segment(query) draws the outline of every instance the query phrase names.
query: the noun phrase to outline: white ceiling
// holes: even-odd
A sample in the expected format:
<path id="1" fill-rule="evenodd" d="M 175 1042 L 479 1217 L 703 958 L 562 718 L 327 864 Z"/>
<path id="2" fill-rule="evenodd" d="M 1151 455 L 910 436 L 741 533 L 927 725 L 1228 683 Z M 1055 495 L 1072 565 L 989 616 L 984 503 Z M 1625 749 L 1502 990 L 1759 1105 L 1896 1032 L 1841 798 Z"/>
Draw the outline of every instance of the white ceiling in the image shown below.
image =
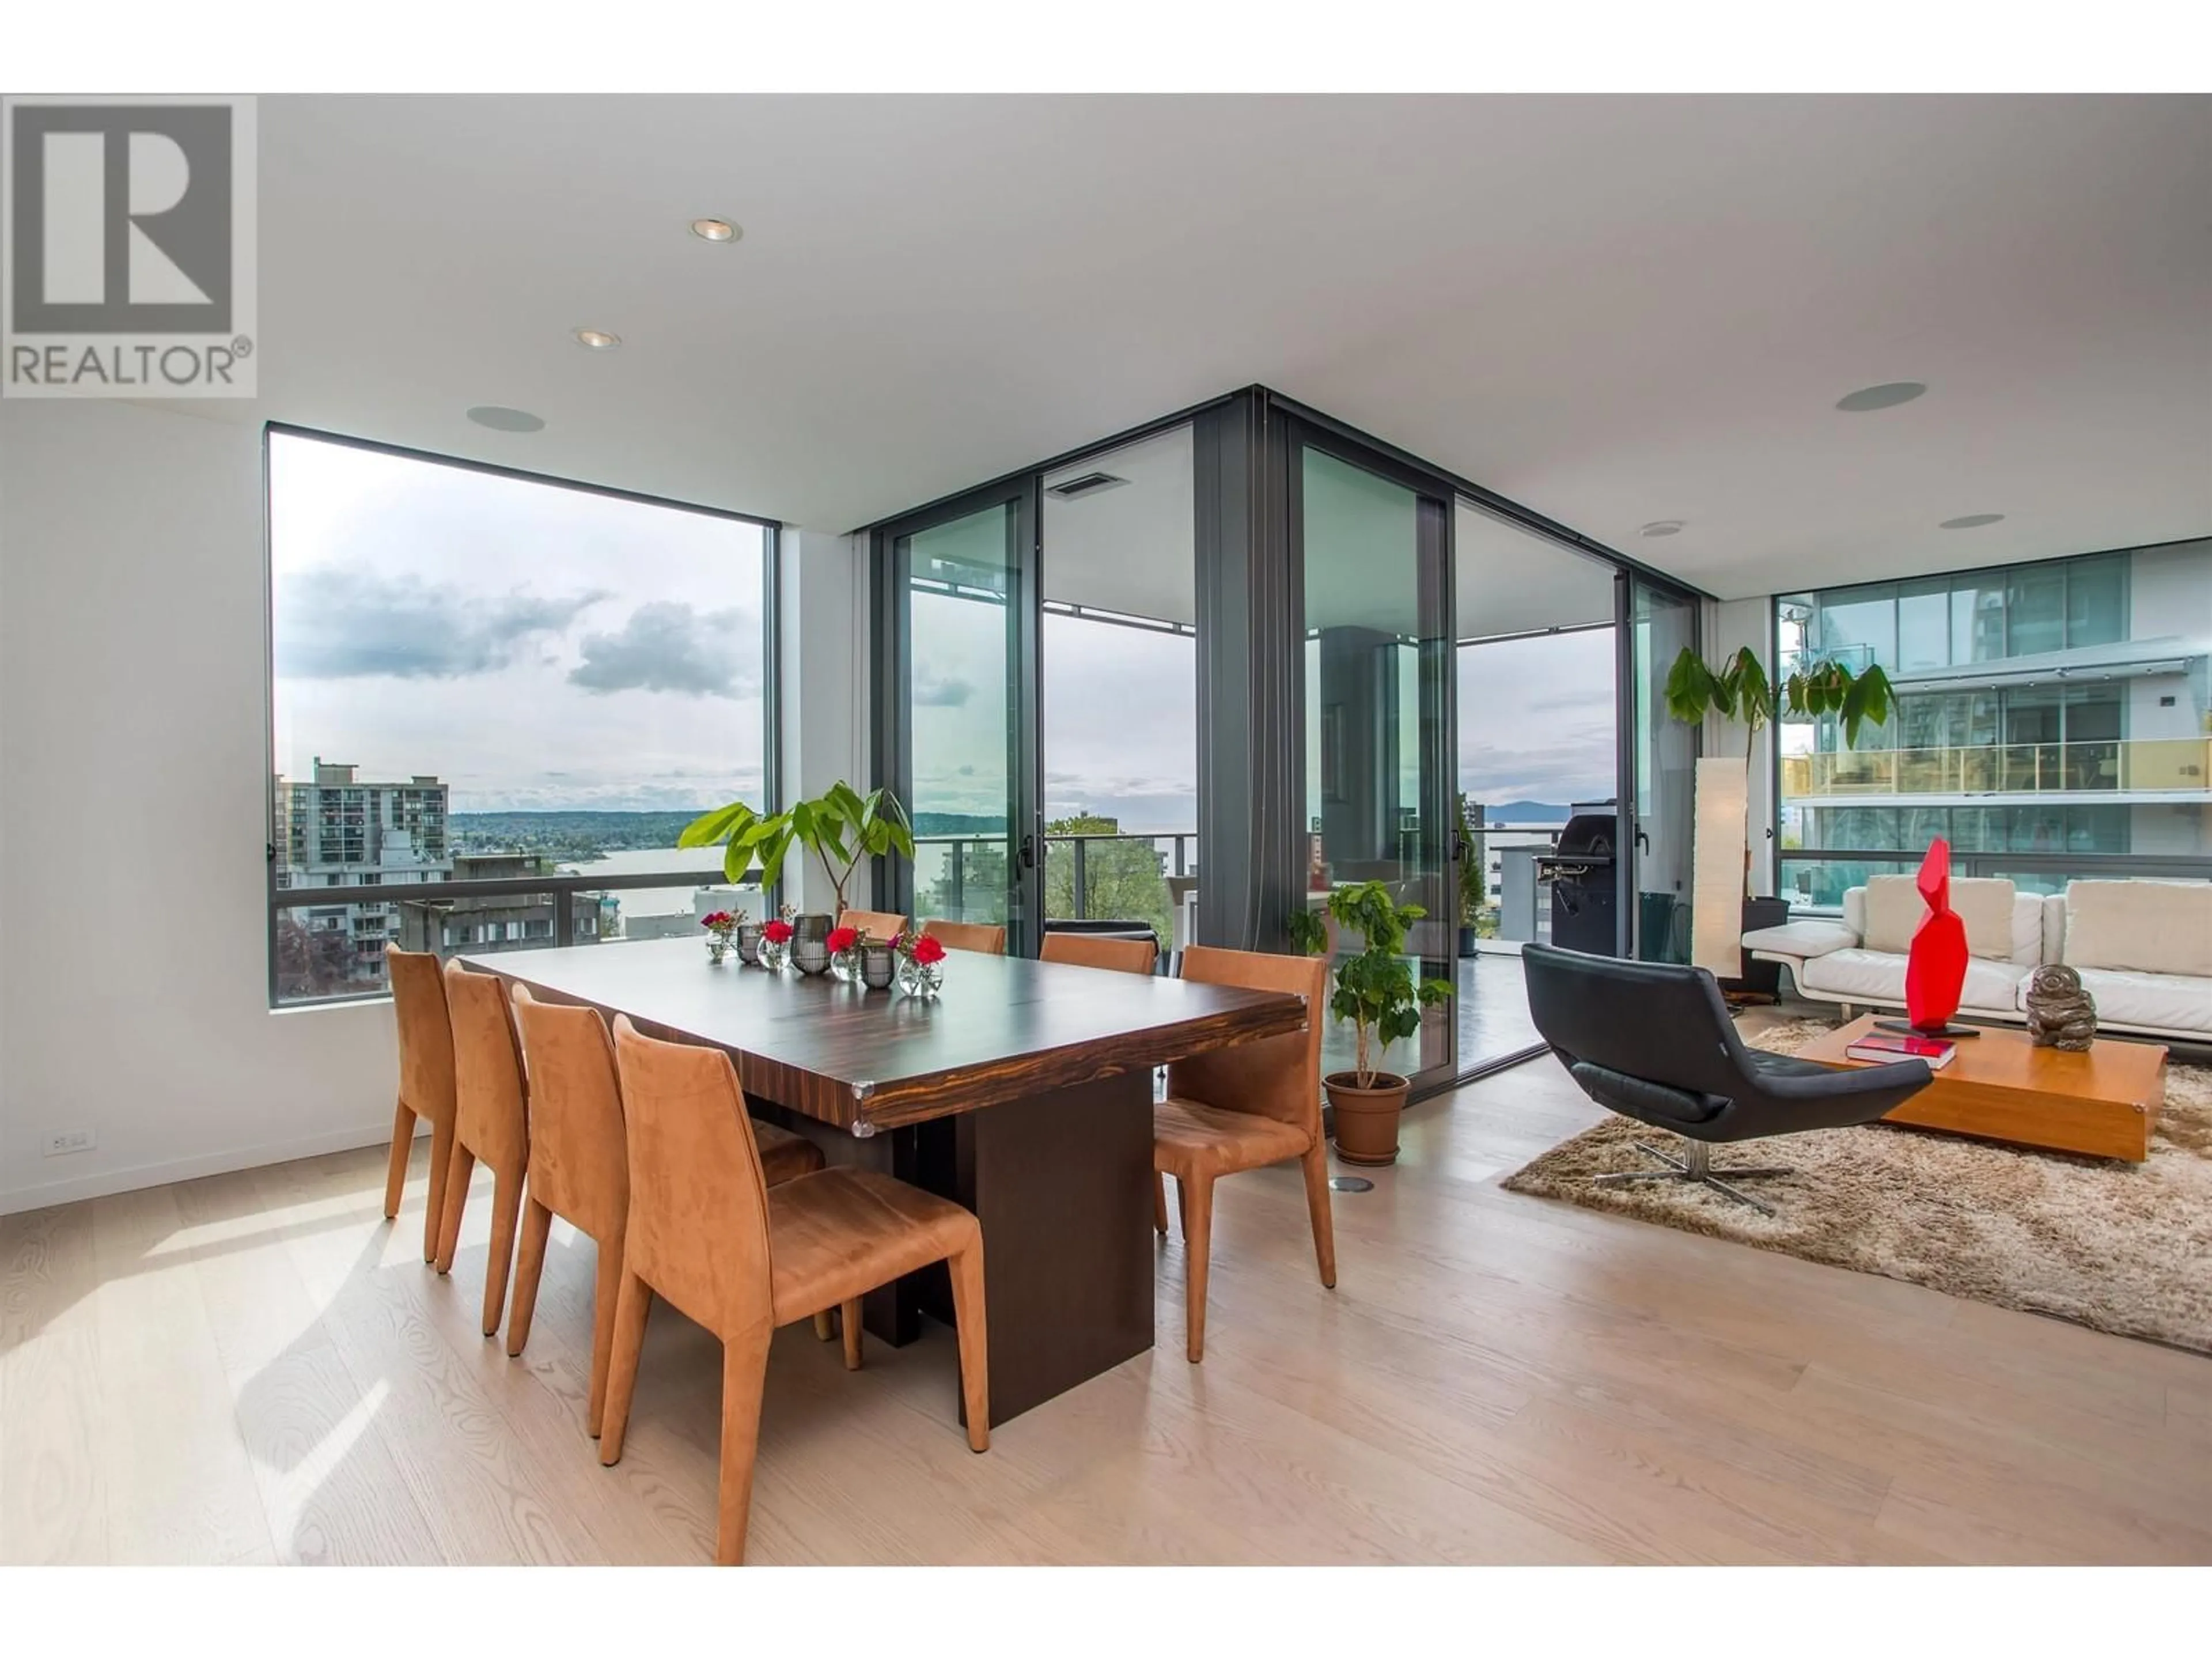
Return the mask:
<path id="1" fill-rule="evenodd" d="M 2212 100 L 1978 97 L 264 99 L 261 106 L 260 400 L 189 409 L 215 419 L 278 418 L 844 530 L 1247 383 L 1264 382 L 1723 596 L 2179 538 L 2212 531 Z M 1925 398 L 1871 416 L 1834 412 L 1844 392 L 1901 378 L 1929 382 Z M 492 434 L 462 416 L 488 401 L 531 409 L 549 423 L 535 436 Z M 744 240 L 714 247 L 684 229 L 707 213 L 739 221 Z M 579 325 L 621 333 L 621 350 L 588 355 L 568 338 Z M 2004 512 L 1996 527 L 1946 533 L 1939 519 Z M 1640 524 L 1686 519 L 1683 535 L 1640 541 Z"/>

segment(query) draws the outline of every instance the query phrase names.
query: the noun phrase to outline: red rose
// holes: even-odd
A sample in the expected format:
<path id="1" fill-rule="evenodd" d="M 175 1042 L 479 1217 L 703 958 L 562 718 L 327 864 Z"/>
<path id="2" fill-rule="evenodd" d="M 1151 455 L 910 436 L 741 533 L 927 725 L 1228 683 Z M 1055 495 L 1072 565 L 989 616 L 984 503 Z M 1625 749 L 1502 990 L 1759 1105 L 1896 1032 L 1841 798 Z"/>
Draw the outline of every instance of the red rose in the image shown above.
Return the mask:
<path id="1" fill-rule="evenodd" d="M 850 927 L 841 927 L 832 929 L 827 938 L 827 947 L 831 955 L 841 954 L 851 949 L 858 943 L 859 936 L 857 930 Z"/>
<path id="2" fill-rule="evenodd" d="M 789 923 L 779 919 L 767 923 L 763 929 L 763 938 L 769 942 L 779 945 L 787 944 L 793 938 L 793 929 Z"/>
<path id="3" fill-rule="evenodd" d="M 943 962 L 945 953 L 945 948 L 939 940 L 932 936 L 923 935 L 915 940 L 912 951 L 913 960 L 923 965 L 930 965 Z"/>
<path id="4" fill-rule="evenodd" d="M 728 913 L 722 911 L 717 911 L 706 915 L 702 921 L 702 926 L 709 929 L 713 929 L 732 925 L 732 918 Z"/>

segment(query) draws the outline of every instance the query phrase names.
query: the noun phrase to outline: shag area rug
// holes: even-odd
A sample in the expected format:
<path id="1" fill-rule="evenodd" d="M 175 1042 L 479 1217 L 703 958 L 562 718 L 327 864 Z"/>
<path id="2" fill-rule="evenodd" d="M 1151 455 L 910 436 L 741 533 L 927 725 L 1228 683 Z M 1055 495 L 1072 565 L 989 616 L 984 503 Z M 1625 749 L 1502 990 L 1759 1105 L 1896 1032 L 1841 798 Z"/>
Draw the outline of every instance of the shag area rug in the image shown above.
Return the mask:
<path id="1" fill-rule="evenodd" d="M 1504 1188 L 1932 1288 L 1948 1294 L 2065 1319 L 2096 1329 L 2212 1354 L 2212 1069 L 2168 1063 L 2166 1098 L 2147 1162 L 2130 1164 L 2027 1151 L 1926 1131 L 1874 1126 L 1802 1133 L 1713 1149 L 1716 1164 L 1792 1164 L 1796 1173 L 1747 1185 L 1778 1212 L 1771 1218 L 1701 1187 L 1671 1182 L 1593 1184 L 1596 1174 L 1657 1167 L 1632 1148 L 1638 1139 L 1667 1148 L 1672 1136 L 1616 1115 L 1550 1150 L 1504 1181 Z M 1828 1028 L 1801 1018 L 1746 1035 L 1753 1046 L 1791 1054 Z"/>

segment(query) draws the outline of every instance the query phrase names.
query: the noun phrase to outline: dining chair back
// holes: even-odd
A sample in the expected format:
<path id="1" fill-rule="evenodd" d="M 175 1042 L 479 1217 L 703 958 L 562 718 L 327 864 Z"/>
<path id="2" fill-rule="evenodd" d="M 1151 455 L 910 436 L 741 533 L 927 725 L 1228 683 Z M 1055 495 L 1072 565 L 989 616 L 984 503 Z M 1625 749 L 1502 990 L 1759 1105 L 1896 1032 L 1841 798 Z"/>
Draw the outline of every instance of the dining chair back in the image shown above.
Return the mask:
<path id="1" fill-rule="evenodd" d="M 1048 932 L 1042 943 L 1041 959 L 1044 961 L 1149 975 L 1152 973 L 1158 958 L 1158 946 L 1152 939 L 1131 939 L 1064 932 Z"/>
<path id="2" fill-rule="evenodd" d="M 771 1321 L 766 1183 L 751 1127 L 729 1057 L 720 1049 L 645 1039 L 623 1016 L 616 1021 L 614 1040 L 624 1103 L 631 1200 L 625 1252 L 626 1269 L 693 1320 L 727 1340 Z"/>
<path id="3" fill-rule="evenodd" d="M 396 1218 L 403 1198 L 417 1119 L 428 1119 L 433 1129 L 423 1246 L 424 1261 L 434 1261 L 441 1227 L 446 1177 L 455 1122 L 454 1054 L 452 1030 L 439 957 L 434 952 L 413 952 L 386 945 L 387 977 L 392 994 L 399 1050 L 399 1078 L 384 1212 L 387 1219 Z"/>
<path id="4" fill-rule="evenodd" d="M 839 917 L 840 925 L 854 927 L 870 940 L 888 945 L 906 929 L 908 921 L 903 915 L 847 908 Z"/>
<path id="5" fill-rule="evenodd" d="M 1006 928 L 1002 925 L 985 925 L 931 917 L 921 923 L 921 932 L 949 948 L 988 954 L 1005 955 Z"/>
<path id="6" fill-rule="evenodd" d="M 1282 956 L 1194 945 L 1183 951 L 1181 975 L 1185 981 L 1297 994 L 1305 998 L 1309 1012 L 1306 1030 L 1192 1056 L 1170 1064 L 1167 1092 L 1228 1110 L 1261 1115 L 1305 1128 L 1318 1139 L 1321 1133 L 1320 1060 L 1328 968 L 1323 957 Z"/>
<path id="7" fill-rule="evenodd" d="M 454 960 L 444 968 L 447 999 L 453 1025 L 456 1090 L 455 1131 L 447 1176 L 437 1265 L 440 1273 L 449 1273 L 454 1259 L 475 1164 L 481 1159 L 494 1173 L 493 1223 L 486 1267 L 482 1330 L 489 1336 L 498 1329 L 507 1285 L 528 1161 L 528 1130 L 522 1062 L 505 983 L 495 975 L 475 972 Z"/>
<path id="8" fill-rule="evenodd" d="M 528 1147 L 526 1199 L 507 1327 L 507 1351 L 511 1358 L 522 1354 L 531 1333 L 553 1216 L 558 1215 L 594 1242 L 597 1250 L 592 1364 L 586 1416 L 588 1433 L 599 1434 L 629 1205 L 627 1142 L 611 1040 L 602 1016 L 591 1007 L 540 1002 L 519 984 L 510 991 L 528 1082 Z"/>

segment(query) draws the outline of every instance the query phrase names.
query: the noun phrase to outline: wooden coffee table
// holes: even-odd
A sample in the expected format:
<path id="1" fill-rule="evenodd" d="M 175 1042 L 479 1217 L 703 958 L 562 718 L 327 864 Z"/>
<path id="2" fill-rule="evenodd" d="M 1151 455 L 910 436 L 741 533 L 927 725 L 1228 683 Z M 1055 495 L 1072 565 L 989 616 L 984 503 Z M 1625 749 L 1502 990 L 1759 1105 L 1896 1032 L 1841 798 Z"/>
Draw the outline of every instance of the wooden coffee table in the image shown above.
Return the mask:
<path id="1" fill-rule="evenodd" d="M 2164 1095 L 2166 1049 L 2156 1044 L 2099 1040 L 2085 1053 L 2036 1047 L 2024 1031 L 1982 1027 L 1980 1036 L 1959 1041 L 1956 1055 L 1927 1088 L 1885 1116 L 1881 1122 L 1931 1128 L 2026 1146 L 2136 1162 L 2144 1161 Z M 1797 1057 L 1844 1069 L 1868 1064 L 1845 1058 L 1850 1045 L 1875 1029 L 1877 1018 L 1869 1014 L 1823 1036 L 1797 1052 Z"/>

